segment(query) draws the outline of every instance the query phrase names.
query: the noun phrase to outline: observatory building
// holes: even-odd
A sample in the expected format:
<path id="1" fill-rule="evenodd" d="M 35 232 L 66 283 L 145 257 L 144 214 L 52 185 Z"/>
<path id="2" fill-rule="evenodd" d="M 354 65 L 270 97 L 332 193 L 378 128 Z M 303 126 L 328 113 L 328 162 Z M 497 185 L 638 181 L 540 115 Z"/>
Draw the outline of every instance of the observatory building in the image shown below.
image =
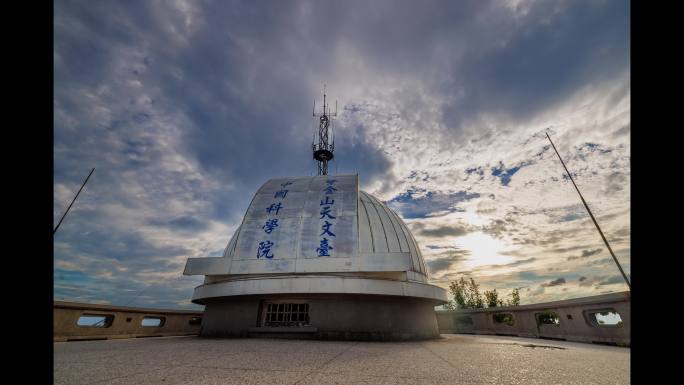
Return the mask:
<path id="1" fill-rule="evenodd" d="M 229 242 L 222 258 L 188 258 L 184 275 L 205 275 L 204 283 L 194 290 L 192 302 L 205 305 L 201 336 L 295 336 L 324 339 L 389 340 L 427 339 L 439 336 L 434 307 L 447 301 L 445 289 L 427 283 L 428 274 L 419 247 L 409 229 L 398 215 L 378 199 L 359 189 L 358 174 L 327 175 L 327 162 L 333 158 L 334 143 L 328 143 L 328 132 L 331 115 L 327 109 L 324 96 L 323 112 L 320 116 L 319 141 L 313 145 L 314 157 L 319 163 L 319 176 L 270 179 L 258 189 L 249 206 L 241 224 Z"/>
<path id="2" fill-rule="evenodd" d="M 318 338 L 343 339 L 417 339 L 438 337 L 438 331 L 434 307 L 447 301 L 445 289 L 427 283 L 427 271 L 419 248 L 408 227 L 390 208 L 369 194 L 358 190 L 358 175 L 324 176 L 270 179 L 257 191 L 238 229 L 220 258 L 190 258 L 187 262 L 184 275 L 206 275 L 204 284 L 194 290 L 192 302 L 205 305 L 201 334 L 207 336 L 246 336 L 257 333 L 307 333 Z"/>

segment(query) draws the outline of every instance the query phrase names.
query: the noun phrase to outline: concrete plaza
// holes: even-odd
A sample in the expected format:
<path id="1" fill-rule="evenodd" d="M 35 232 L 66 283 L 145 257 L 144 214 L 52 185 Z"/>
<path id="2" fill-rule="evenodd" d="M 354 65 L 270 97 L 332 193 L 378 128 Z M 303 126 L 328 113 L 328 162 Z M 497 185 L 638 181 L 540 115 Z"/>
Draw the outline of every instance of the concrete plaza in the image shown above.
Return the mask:
<path id="1" fill-rule="evenodd" d="M 630 380 L 630 349 L 617 347 L 548 340 L 511 337 L 443 334 L 441 339 L 418 342 L 362 342 L 270 339 L 208 339 L 196 337 L 165 337 L 54 343 L 54 384 L 386 384 L 627 384 Z"/>

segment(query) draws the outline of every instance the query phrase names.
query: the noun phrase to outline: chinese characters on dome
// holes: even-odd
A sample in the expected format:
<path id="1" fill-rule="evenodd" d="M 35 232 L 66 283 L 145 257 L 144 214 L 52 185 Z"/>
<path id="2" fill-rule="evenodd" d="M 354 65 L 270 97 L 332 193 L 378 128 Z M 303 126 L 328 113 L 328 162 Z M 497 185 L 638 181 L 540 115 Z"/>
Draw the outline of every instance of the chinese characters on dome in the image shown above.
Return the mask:
<path id="1" fill-rule="evenodd" d="M 259 243 L 259 246 L 257 252 L 257 258 L 266 257 L 264 258 L 272 259 L 274 254 L 270 254 L 271 250 L 271 247 L 275 244 L 272 242 L 267 240 Z"/>
<path id="2" fill-rule="evenodd" d="M 269 221 L 268 219 L 263 227 L 262 225 L 262 229 L 268 234 L 270 234 L 276 226 L 277 228 L 278 226 L 278 219 L 269 219 Z"/>
<path id="3" fill-rule="evenodd" d="M 262 258 L 272 259 L 274 256 L 271 251 L 271 248 L 276 245 L 271 240 L 264 240 L 259 243 L 257 251 L 257 259 Z M 262 228 L 265 233 L 270 235 L 278 226 L 278 218 L 268 218 Z M 283 208 L 281 200 L 273 203 L 267 207 L 265 209 L 269 216 L 271 215 L 276 216 L 278 215 L 281 208 Z M 288 190 L 285 188 L 293 183 L 291 182 L 288 182 L 281 184 L 282 189 L 275 192 L 274 199 L 278 199 L 285 200 Z"/>
<path id="4" fill-rule="evenodd" d="M 336 217 L 332 215 L 332 208 L 335 202 L 329 195 L 334 195 L 334 192 L 338 190 L 334 187 L 335 179 L 326 180 L 326 187 L 324 188 L 325 194 L 325 200 L 320 201 L 320 219 L 324 219 L 323 225 L 321 226 L 322 232 L 319 246 L 316 250 L 318 257 L 326 256 L 330 256 L 330 252 L 333 248 L 330 244 L 330 240 L 326 237 L 335 237 L 335 235 L 332 231 L 332 226 L 334 225 Z"/>

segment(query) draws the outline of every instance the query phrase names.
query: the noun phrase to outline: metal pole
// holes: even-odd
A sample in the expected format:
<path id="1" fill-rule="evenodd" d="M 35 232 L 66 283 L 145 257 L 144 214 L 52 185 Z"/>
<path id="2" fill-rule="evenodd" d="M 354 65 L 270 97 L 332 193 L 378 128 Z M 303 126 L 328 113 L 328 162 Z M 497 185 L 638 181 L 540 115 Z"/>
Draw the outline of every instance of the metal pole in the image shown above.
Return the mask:
<path id="1" fill-rule="evenodd" d="M 564 162 L 547 132 L 546 135 L 550 142 L 553 148 L 560 160 L 565 170 L 577 192 L 581 200 L 589 214 L 598 231 L 610 253 L 612 257 L 620 271 L 630 291 L 631 291 L 631 285 L 629 280 L 622 268 L 614 253 L 595 218 L 590 210 L 588 205 L 582 195 L 580 191 L 574 181 Z"/>
<path id="2" fill-rule="evenodd" d="M 59 222 L 53 231 L 53 235 L 55 234 L 60 225 L 72 206 L 78 196 L 85 185 L 92 174 L 94 172 L 95 168 L 93 168 L 83 183 L 81 187 L 78 191 L 71 203 L 61 218 Z"/>

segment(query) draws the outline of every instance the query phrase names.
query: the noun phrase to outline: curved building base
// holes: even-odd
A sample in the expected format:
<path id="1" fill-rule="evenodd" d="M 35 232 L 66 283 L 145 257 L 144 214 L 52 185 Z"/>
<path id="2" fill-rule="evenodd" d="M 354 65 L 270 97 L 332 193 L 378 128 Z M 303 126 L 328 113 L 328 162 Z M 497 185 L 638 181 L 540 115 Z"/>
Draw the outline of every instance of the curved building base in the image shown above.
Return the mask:
<path id="1" fill-rule="evenodd" d="M 438 338 L 439 332 L 434 307 L 442 302 L 427 299 L 393 296 L 351 294 L 306 294 L 298 295 L 289 294 L 285 295 L 254 295 L 221 297 L 202 300 L 206 305 L 200 335 L 206 337 L 248 337 L 293 338 L 342 340 L 366 340 L 383 341 L 416 340 Z M 281 317 L 277 305 L 281 305 L 280 309 L 295 310 L 289 314 Z M 289 326 L 282 320 L 289 318 L 296 321 L 305 320 L 304 322 L 290 322 L 299 326 Z"/>

